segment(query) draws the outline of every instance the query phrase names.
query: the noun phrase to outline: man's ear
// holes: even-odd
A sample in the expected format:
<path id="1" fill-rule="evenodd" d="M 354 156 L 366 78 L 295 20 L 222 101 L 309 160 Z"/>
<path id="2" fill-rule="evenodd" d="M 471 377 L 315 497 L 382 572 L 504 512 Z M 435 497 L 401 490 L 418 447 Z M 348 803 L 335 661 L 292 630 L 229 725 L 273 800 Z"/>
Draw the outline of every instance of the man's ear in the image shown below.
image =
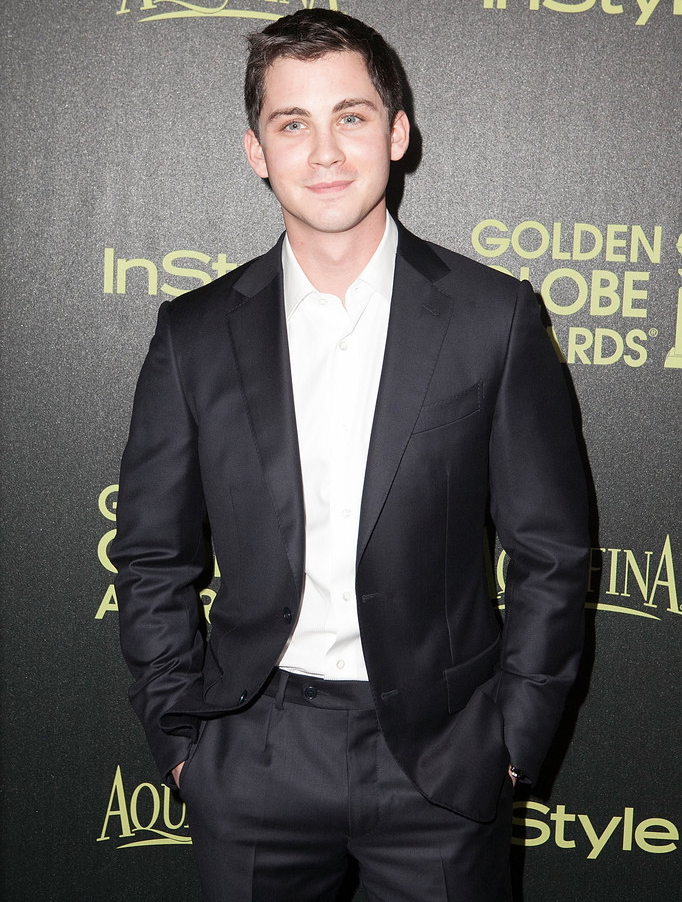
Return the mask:
<path id="1" fill-rule="evenodd" d="M 244 137 L 244 145 L 247 158 L 249 164 L 253 170 L 259 177 L 264 179 L 268 178 L 268 173 L 263 150 L 259 141 L 252 129 L 248 129 Z"/>
<path id="2" fill-rule="evenodd" d="M 392 126 L 390 135 L 391 149 L 390 160 L 397 161 L 401 159 L 407 150 L 409 144 L 410 126 L 409 119 L 404 111 L 400 110 L 396 115 Z"/>

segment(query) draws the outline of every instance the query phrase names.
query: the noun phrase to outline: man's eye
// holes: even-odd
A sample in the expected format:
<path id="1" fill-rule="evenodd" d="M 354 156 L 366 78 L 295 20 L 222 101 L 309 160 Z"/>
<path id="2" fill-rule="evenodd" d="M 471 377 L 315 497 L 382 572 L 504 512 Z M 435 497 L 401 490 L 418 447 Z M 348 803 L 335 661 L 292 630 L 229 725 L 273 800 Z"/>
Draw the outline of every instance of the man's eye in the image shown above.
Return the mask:
<path id="1" fill-rule="evenodd" d="M 343 124 L 349 124 L 353 125 L 361 121 L 360 117 L 354 114 L 346 114 L 342 119 Z"/>
<path id="2" fill-rule="evenodd" d="M 288 123 L 284 126 L 284 130 L 291 131 L 301 130 L 303 126 L 301 122 L 297 121 L 293 121 Z"/>

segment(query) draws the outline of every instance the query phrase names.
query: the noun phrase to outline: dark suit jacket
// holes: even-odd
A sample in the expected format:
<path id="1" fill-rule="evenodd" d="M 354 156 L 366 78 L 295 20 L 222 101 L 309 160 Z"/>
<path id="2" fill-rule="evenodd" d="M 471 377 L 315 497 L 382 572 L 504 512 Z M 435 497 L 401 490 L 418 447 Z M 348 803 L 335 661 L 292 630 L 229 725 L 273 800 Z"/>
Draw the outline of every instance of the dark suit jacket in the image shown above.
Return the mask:
<path id="1" fill-rule="evenodd" d="M 490 819 L 510 760 L 534 779 L 554 731 L 580 658 L 587 550 L 585 489 L 564 381 L 530 285 L 423 241 L 401 228 L 388 335 L 367 465 L 359 529 L 356 591 L 363 648 L 381 729 L 397 761 L 428 799 L 478 820 Z M 276 664 L 295 623 L 304 584 L 305 517 L 283 302 L 280 242 L 273 250 L 210 284 L 163 305 L 137 389 L 129 441 L 123 458 L 118 508 L 118 534 L 110 554 L 119 571 L 117 585 L 123 651 L 135 680 L 130 695 L 163 775 L 186 756 L 200 720 L 253 701 Z M 487 591 L 483 533 L 489 504 L 500 541 L 509 555 L 505 624 L 502 635 Z M 195 585 L 206 563 L 206 521 L 223 578 L 211 612 L 212 632 L 205 646 Z"/>

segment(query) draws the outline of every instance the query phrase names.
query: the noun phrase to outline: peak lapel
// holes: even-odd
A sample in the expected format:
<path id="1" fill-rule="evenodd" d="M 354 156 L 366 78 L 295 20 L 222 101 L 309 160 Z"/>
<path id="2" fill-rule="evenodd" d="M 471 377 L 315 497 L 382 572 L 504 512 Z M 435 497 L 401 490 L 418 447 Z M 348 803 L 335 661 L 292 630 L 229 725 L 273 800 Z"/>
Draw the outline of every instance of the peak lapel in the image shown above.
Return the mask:
<path id="1" fill-rule="evenodd" d="M 425 243 L 401 228 L 387 341 L 367 461 L 359 530 L 357 556 L 359 562 L 382 509 L 420 411 L 445 337 L 452 309 L 452 300 L 434 288 L 434 281 L 447 271 L 447 267 Z"/>

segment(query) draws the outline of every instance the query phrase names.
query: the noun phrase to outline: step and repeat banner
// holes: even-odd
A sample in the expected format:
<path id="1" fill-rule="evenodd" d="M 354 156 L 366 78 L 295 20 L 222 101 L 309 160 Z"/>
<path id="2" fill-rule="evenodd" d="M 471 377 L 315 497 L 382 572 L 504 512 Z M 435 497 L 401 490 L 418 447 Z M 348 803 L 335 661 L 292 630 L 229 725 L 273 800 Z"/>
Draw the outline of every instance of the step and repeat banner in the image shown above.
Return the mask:
<path id="1" fill-rule="evenodd" d="M 136 380 L 161 302 L 215 278 L 271 246 L 283 228 L 276 200 L 248 168 L 242 153 L 245 34 L 302 5 L 329 5 L 366 20 L 385 35 L 402 59 L 411 86 L 415 134 L 409 162 L 391 198 L 404 225 L 421 235 L 532 282 L 546 309 L 547 325 L 574 392 L 592 493 L 592 552 L 584 665 L 539 787 L 517 795 L 512 853 L 518 902 L 677 900 L 682 872 L 682 711 L 680 672 L 682 637 L 682 283 L 681 148 L 682 0 L 106 0 L 6 0 L 2 24 L 2 383 L 3 403 L 1 824 L 2 899 L 77 902 L 191 902 L 199 899 L 185 806 L 162 784 L 125 696 L 129 678 L 118 649 L 117 601 L 108 550 L 116 528 L 117 478 Z M 491 604 L 504 606 L 505 555 L 500 548 L 490 555 Z M 216 583 L 201 594 L 208 619 Z"/>

